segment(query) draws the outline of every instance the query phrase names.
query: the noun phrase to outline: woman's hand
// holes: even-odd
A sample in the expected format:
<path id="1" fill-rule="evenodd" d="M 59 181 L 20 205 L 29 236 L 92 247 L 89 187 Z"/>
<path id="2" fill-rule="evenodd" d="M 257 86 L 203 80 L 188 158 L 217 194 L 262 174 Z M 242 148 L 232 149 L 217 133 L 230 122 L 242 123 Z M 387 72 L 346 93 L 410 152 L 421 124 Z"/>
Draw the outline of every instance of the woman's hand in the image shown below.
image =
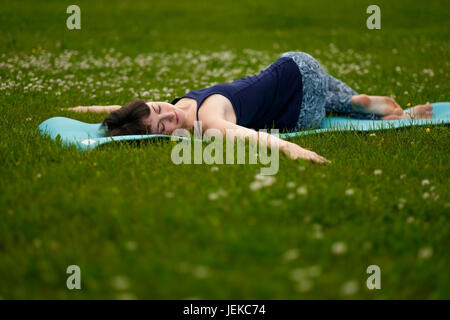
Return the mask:
<path id="1" fill-rule="evenodd" d="M 294 143 L 288 142 L 281 150 L 290 158 L 294 160 L 298 159 L 299 158 L 307 160 L 318 163 L 330 163 L 332 162 L 314 152 L 303 148 Z"/>
<path id="2" fill-rule="evenodd" d="M 61 108 L 61 111 L 65 111 L 84 112 L 103 113 L 109 113 L 116 110 L 120 109 L 122 107 L 119 105 L 112 105 L 110 106 L 80 106 L 69 108 Z"/>
<path id="3" fill-rule="evenodd" d="M 293 160 L 300 158 L 319 163 L 330 163 L 332 162 L 310 150 L 304 149 L 297 145 L 288 141 L 279 138 L 266 132 L 260 132 L 241 126 L 229 121 L 217 117 L 217 112 L 210 114 L 206 113 L 202 113 L 200 120 L 202 121 L 202 130 L 206 130 L 212 128 L 220 130 L 223 136 L 225 136 L 234 142 L 235 137 L 241 137 L 245 139 L 252 137 L 259 140 L 260 146 L 271 148 L 275 146 Z"/>
<path id="4" fill-rule="evenodd" d="M 61 108 L 61 111 L 66 111 L 83 112 L 87 112 L 89 111 L 89 107 L 83 106 L 76 106 L 78 107 L 66 108 Z"/>

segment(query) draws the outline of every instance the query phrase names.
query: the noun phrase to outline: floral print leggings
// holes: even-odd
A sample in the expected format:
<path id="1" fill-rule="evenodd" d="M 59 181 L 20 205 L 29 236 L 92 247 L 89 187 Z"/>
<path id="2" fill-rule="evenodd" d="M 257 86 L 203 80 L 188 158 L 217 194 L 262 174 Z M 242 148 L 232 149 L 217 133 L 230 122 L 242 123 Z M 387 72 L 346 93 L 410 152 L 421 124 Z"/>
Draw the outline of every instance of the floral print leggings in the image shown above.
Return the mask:
<path id="1" fill-rule="evenodd" d="M 302 130 L 321 127 L 321 124 L 327 112 L 333 111 L 339 113 L 344 113 L 354 118 L 372 120 L 381 120 L 380 116 L 373 114 L 364 114 L 353 111 L 351 105 L 350 100 L 353 95 L 358 95 L 358 93 L 341 81 L 326 73 L 317 60 L 307 53 L 295 51 L 285 52 L 279 57 L 290 57 L 295 61 L 298 66 L 302 76 L 303 90 L 303 95 L 300 113 L 296 128 Z"/>

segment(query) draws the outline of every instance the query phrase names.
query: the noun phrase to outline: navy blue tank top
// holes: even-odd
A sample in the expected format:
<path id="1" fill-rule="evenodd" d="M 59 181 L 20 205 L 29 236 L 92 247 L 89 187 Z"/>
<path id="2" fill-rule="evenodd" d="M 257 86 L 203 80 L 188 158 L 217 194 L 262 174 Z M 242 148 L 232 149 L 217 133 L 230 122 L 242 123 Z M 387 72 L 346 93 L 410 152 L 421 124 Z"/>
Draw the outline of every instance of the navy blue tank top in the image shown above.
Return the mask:
<path id="1" fill-rule="evenodd" d="M 299 69 L 294 60 L 290 57 L 282 57 L 256 75 L 244 77 L 229 83 L 222 83 L 206 88 L 190 91 L 180 98 L 176 98 L 170 103 L 174 104 L 182 98 L 185 97 L 196 99 L 197 103 L 197 121 L 198 119 L 198 110 L 205 99 L 212 94 L 221 94 L 229 99 L 236 114 L 236 122 L 238 125 L 257 130 L 264 128 L 276 128 L 281 130 L 285 129 L 290 130 L 296 126 L 299 116 L 303 92 L 302 91 L 302 77 Z"/>

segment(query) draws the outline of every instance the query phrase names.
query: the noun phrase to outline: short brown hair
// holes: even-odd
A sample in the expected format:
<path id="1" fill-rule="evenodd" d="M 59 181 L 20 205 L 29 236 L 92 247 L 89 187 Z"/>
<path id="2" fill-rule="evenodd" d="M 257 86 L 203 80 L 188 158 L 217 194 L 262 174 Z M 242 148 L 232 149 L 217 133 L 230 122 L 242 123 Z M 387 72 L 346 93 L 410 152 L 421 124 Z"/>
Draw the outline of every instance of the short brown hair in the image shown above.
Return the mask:
<path id="1" fill-rule="evenodd" d="M 150 110 L 147 104 L 142 100 L 136 100 L 111 113 L 104 119 L 101 126 L 106 127 L 106 133 L 108 136 L 131 135 L 149 134 L 149 128 L 143 123 L 143 119 L 150 114 Z"/>

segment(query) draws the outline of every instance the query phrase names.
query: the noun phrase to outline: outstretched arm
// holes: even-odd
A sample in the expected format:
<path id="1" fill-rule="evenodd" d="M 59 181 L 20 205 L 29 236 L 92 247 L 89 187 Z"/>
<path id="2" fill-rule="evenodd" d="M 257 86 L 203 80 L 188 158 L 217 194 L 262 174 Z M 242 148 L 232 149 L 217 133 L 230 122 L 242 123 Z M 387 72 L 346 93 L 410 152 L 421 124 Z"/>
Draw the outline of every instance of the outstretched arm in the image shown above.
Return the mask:
<path id="1" fill-rule="evenodd" d="M 119 105 L 112 105 L 110 106 L 80 106 L 66 109 L 62 108 L 61 109 L 62 111 L 67 110 L 77 112 L 85 112 L 104 113 L 109 113 L 116 110 L 120 109 L 122 107 Z"/>
<path id="2" fill-rule="evenodd" d="M 294 160 L 300 158 L 319 163 L 330 163 L 332 162 L 314 152 L 303 148 L 296 144 L 279 138 L 273 135 L 263 132 L 256 131 L 236 124 L 220 118 L 213 119 L 209 119 L 202 122 L 203 129 L 206 130 L 212 128 L 218 129 L 227 139 L 234 140 L 237 136 L 244 139 L 247 138 L 256 139 L 253 141 L 258 141 L 269 148 L 273 146 L 278 147 L 285 155 Z"/>

